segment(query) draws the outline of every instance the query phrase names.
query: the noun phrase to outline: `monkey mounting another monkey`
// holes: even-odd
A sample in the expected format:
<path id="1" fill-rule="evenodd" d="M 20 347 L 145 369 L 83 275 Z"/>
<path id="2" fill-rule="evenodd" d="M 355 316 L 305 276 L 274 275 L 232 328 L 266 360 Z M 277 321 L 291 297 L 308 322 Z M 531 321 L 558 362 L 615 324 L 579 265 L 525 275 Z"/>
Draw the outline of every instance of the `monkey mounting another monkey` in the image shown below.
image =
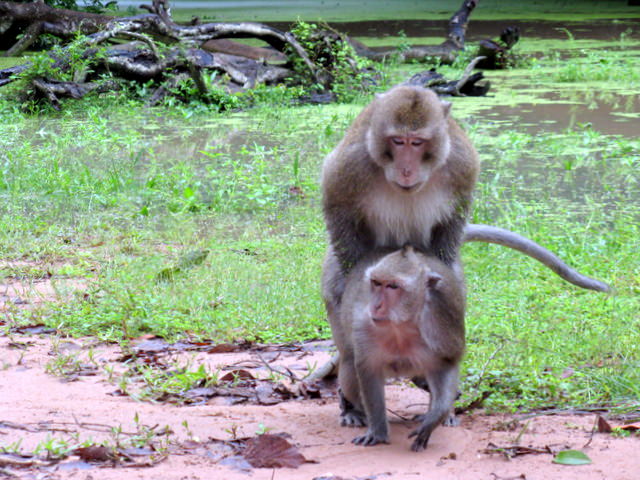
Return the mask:
<path id="1" fill-rule="evenodd" d="M 433 381 L 415 378 L 417 385 L 439 389 L 434 400 L 438 418 L 444 405 L 450 406 L 451 386 L 457 384 L 457 367 L 464 342 L 463 328 L 464 284 L 459 258 L 460 244 L 469 241 L 496 243 L 518 250 L 540 261 L 566 280 L 581 287 L 605 292 L 611 290 L 607 284 L 580 274 L 568 266 L 551 252 L 525 237 L 496 227 L 466 223 L 479 170 L 478 156 L 466 135 L 449 114 L 451 104 L 440 100 L 432 90 L 411 86 L 398 86 L 377 97 L 360 113 L 335 149 L 325 158 L 322 174 L 323 210 L 329 236 L 329 244 L 323 268 L 322 292 L 334 338 L 339 350 L 341 383 L 360 394 L 361 390 L 354 378 L 357 364 L 351 359 L 343 359 L 343 352 L 353 355 L 363 345 L 377 346 L 379 353 L 395 346 L 380 341 L 373 333 L 384 328 L 393 333 L 390 342 L 406 341 L 407 360 L 418 364 L 376 363 L 372 373 L 364 369 L 373 379 L 374 393 L 367 391 L 366 397 L 373 402 L 374 429 L 355 443 L 370 444 L 386 441 L 386 421 L 380 422 L 381 372 L 385 369 L 411 370 L 414 366 L 424 367 L 423 360 L 438 358 L 441 362 Z M 375 331 L 366 320 L 358 320 L 350 334 L 349 312 L 341 313 L 342 307 L 363 311 L 361 293 L 343 298 L 348 275 L 363 275 L 362 271 L 380 252 L 398 250 L 406 245 L 415 248 L 414 256 L 427 255 L 428 271 L 436 272 L 443 280 L 427 282 L 426 295 L 439 305 L 436 312 L 445 312 L 441 305 L 452 307 L 452 314 L 425 316 L 441 326 L 444 318 L 449 318 L 456 327 L 437 345 L 458 345 L 440 358 L 437 349 L 419 353 L 432 334 L 407 337 L 405 330 L 389 322 Z M 364 412 L 353 406 L 357 393 L 345 392 L 342 408 L 342 424 L 360 425 L 364 422 Z M 419 429 L 414 449 L 424 448 L 435 425 L 431 422 L 436 414 L 428 413 L 429 424 Z M 411 323 L 404 323 L 406 330 L 420 331 Z M 320 368 L 328 375 L 333 369 Z M 370 355 L 365 360 L 377 360 Z"/>
<path id="2" fill-rule="evenodd" d="M 479 170 L 478 156 L 466 135 L 449 114 L 451 104 L 440 100 L 433 91 L 420 87 L 398 86 L 374 99 L 358 116 L 336 148 L 325 158 L 322 175 L 323 208 L 330 239 L 331 251 L 338 258 L 344 274 L 367 253 L 376 248 L 400 248 L 407 244 L 439 258 L 447 265 L 456 262 L 466 220 Z"/>
<path id="3" fill-rule="evenodd" d="M 609 292 L 607 284 L 583 276 L 567 266 L 553 254 L 530 240 L 509 231 L 490 226 L 467 224 L 466 220 L 479 171 L 478 155 L 466 135 L 450 115 L 451 103 L 440 100 L 433 91 L 416 86 L 397 86 L 375 98 L 357 117 L 339 144 L 324 160 L 322 175 L 323 210 L 329 236 L 329 246 L 325 263 L 337 263 L 340 268 L 331 268 L 332 276 L 323 280 L 323 294 L 330 318 L 337 311 L 344 289 L 345 278 L 351 268 L 368 253 L 380 248 L 398 249 L 409 243 L 417 250 L 436 257 L 450 267 L 458 262 L 460 245 L 467 240 L 497 243 L 520 251 L 542 262 L 566 280 L 582 287 Z"/>
<path id="4" fill-rule="evenodd" d="M 414 439 L 411 449 L 417 451 L 426 448 L 431 432 L 449 415 L 458 393 L 458 367 L 464 351 L 464 331 L 465 287 L 461 269 L 447 265 L 435 257 L 415 252 L 411 246 L 388 254 L 370 254 L 353 268 L 348 276 L 339 314 L 330 318 L 334 340 L 340 354 L 339 379 L 342 406 L 341 421 L 342 426 L 368 426 L 365 434 L 354 438 L 353 443 L 366 446 L 390 442 L 384 395 L 385 378 L 392 376 L 407 376 L 420 386 L 428 386 L 431 398 L 428 412 L 422 417 L 420 425 L 409 435 Z"/>

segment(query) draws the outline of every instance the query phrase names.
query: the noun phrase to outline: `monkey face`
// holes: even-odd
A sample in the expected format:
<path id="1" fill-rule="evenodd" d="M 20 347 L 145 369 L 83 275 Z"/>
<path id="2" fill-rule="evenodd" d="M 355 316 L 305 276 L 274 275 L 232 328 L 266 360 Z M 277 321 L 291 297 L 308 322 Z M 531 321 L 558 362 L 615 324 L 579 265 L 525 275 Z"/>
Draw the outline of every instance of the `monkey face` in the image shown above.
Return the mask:
<path id="1" fill-rule="evenodd" d="M 392 324 L 399 324 L 413 320 L 422 309 L 424 297 L 424 290 L 419 291 L 417 278 L 409 277 L 402 274 L 398 274 L 390 277 L 374 275 L 369 278 L 370 292 L 369 315 L 374 324 L 381 326 Z"/>
<path id="2" fill-rule="evenodd" d="M 412 134 L 406 135 L 394 135 L 386 138 L 386 154 L 388 161 L 384 166 L 385 177 L 389 183 L 406 192 L 414 192 L 420 190 L 430 179 L 434 170 L 442 164 L 443 153 L 439 145 L 441 141 Z"/>
<path id="3" fill-rule="evenodd" d="M 397 189 L 407 192 L 417 192 L 430 180 L 435 170 L 445 164 L 450 153 L 450 138 L 448 118 L 451 104 L 440 100 L 435 93 L 427 89 L 400 85 L 379 97 L 372 105 L 370 122 L 365 135 L 368 154 L 373 161 L 383 169 L 386 180 Z"/>

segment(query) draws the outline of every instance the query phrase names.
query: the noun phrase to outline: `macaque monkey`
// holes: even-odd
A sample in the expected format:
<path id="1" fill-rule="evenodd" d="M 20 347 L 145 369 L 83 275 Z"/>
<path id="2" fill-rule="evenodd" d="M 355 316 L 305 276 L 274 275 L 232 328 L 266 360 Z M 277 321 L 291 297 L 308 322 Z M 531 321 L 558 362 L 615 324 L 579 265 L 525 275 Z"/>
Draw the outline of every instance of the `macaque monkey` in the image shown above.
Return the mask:
<path id="1" fill-rule="evenodd" d="M 448 266 L 456 261 L 479 170 L 478 156 L 466 135 L 449 114 L 451 104 L 439 99 L 433 91 L 421 87 L 399 86 L 378 96 L 360 113 L 336 148 L 324 160 L 322 175 L 323 209 L 332 251 L 341 265 L 339 275 L 343 276 L 366 254 L 377 248 L 397 249 L 409 243 L 418 250 L 436 256 Z"/>
<path id="2" fill-rule="evenodd" d="M 494 227 L 467 224 L 466 220 L 479 170 L 478 156 L 466 135 L 449 114 L 451 104 L 439 99 L 433 91 L 416 86 L 397 86 L 375 98 L 357 117 L 339 144 L 324 160 L 322 175 L 323 210 L 329 236 L 328 262 L 336 261 L 340 268 L 330 269 L 331 275 L 323 280 L 323 293 L 330 317 L 339 306 L 347 274 L 366 254 L 381 248 L 397 249 L 409 244 L 419 251 L 438 258 L 447 266 L 454 266 L 459 260 L 459 249 L 463 241 L 480 241 L 497 243 L 514 248 L 541 261 L 565 279 L 585 288 L 608 291 L 607 285 L 579 274 L 563 264 L 557 257 L 533 242 L 516 234 Z"/>
<path id="3" fill-rule="evenodd" d="M 417 252 L 410 246 L 394 252 L 369 254 L 349 272 L 339 316 L 331 317 L 333 337 L 340 354 L 339 381 L 341 392 L 341 424 L 345 426 L 368 426 L 365 434 L 354 438 L 353 443 L 366 446 L 389 442 L 384 395 L 385 377 L 406 376 L 430 391 L 430 404 L 428 412 L 422 416 L 420 424 L 409 436 L 415 438 L 411 447 L 414 452 L 426 448 L 431 432 L 448 417 L 458 393 L 458 366 L 462 357 L 465 343 L 464 334 L 465 290 L 462 270 L 457 266 L 448 266 L 438 258 Z"/>
<path id="4" fill-rule="evenodd" d="M 358 342 L 352 343 L 351 336 L 342 333 L 345 316 L 340 312 L 347 275 L 363 276 L 364 260 L 384 250 L 391 251 L 410 245 L 417 251 L 412 254 L 420 258 L 427 254 L 428 265 L 444 279 L 426 288 L 427 296 L 449 302 L 453 308 L 464 310 L 464 289 L 458 251 L 463 242 L 476 241 L 495 243 L 520 251 L 540 261 L 566 280 L 581 287 L 605 292 L 611 290 L 608 285 L 580 274 L 568 266 L 552 253 L 529 239 L 500 228 L 466 223 L 479 170 L 478 156 L 466 135 L 450 116 L 451 103 L 440 100 L 431 90 L 413 86 L 398 86 L 377 97 L 360 113 L 335 149 L 325 158 L 322 174 L 323 210 L 329 236 L 329 244 L 323 270 L 322 293 L 341 358 L 345 350 L 353 357 L 342 362 L 339 373 L 348 388 L 356 389 L 353 355 Z M 355 393 L 351 392 L 342 399 L 342 423 L 356 425 L 364 423 L 364 412 L 353 407 Z M 457 359 L 454 370 L 443 368 L 450 386 L 457 383 L 450 378 L 457 376 Z M 375 431 L 357 443 L 382 442 Z M 435 405 L 450 404 L 449 399 L 439 391 Z M 439 288 L 454 285 L 452 297 L 440 293 Z M 416 439 L 417 450 L 427 444 L 423 434 Z M 430 382 L 415 378 L 417 386 L 432 388 Z M 460 336 L 445 339 L 444 343 L 465 340 Z M 351 311 L 353 299 L 345 301 Z M 350 365 L 346 373 L 342 373 L 343 365 Z M 422 430 L 428 439 L 429 427 Z M 381 382 L 375 377 L 377 392 Z M 364 335 L 364 344 L 371 338 Z M 384 429 L 378 421 L 376 428 Z"/>

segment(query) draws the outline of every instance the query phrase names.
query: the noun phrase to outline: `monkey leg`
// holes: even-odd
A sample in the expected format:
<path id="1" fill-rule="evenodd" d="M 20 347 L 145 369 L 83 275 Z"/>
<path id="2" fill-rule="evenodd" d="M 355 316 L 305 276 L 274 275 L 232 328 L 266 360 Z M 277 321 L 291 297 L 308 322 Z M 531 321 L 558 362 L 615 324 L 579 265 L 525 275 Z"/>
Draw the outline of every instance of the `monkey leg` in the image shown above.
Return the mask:
<path id="1" fill-rule="evenodd" d="M 358 382 L 360 386 L 361 398 L 365 409 L 368 426 L 367 432 L 361 436 L 356 437 L 351 441 L 355 444 L 365 446 L 370 446 L 382 443 L 389 443 L 389 436 L 385 405 L 384 392 L 384 377 L 379 373 L 373 373 L 360 366 L 357 370 L 358 378 Z"/>
<path id="2" fill-rule="evenodd" d="M 367 425 L 366 416 L 360 402 L 360 392 L 353 359 L 348 359 L 340 361 L 339 372 L 339 383 L 340 387 L 339 391 L 340 405 L 340 422 L 341 426 L 354 427 L 362 427 Z"/>
<path id="3" fill-rule="evenodd" d="M 455 409 L 453 405 L 449 413 L 442 423 L 443 426 L 452 427 L 457 426 L 461 423 L 455 414 Z M 430 393 L 430 389 L 427 381 L 424 377 L 418 376 L 420 377 L 414 377 L 410 380 L 419 388 L 426 392 Z M 412 419 L 413 421 L 422 422 L 426 415 L 424 414 L 417 414 Z M 460 397 L 461 393 L 458 389 L 456 399 Z"/>
<path id="4" fill-rule="evenodd" d="M 445 420 L 451 411 L 458 393 L 458 369 L 457 365 L 449 365 L 438 371 L 432 372 L 427 376 L 427 381 L 430 389 L 431 395 L 429 410 L 423 417 L 420 426 L 411 433 L 409 437 L 416 437 L 411 447 L 411 451 L 419 451 L 426 448 L 431 434 L 436 427 Z"/>

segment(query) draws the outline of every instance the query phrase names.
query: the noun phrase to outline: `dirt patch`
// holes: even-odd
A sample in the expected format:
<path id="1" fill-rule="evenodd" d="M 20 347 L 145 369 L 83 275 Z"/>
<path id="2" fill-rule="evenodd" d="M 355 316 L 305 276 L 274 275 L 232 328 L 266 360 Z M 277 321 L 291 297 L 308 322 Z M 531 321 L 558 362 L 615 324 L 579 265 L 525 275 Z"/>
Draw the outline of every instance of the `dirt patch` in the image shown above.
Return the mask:
<path id="1" fill-rule="evenodd" d="M 0 272 L 10 272 L 8 276 L 0 277 L 0 312 L 18 309 L 29 309 L 48 302 L 60 302 L 77 292 L 86 289 L 87 283 L 86 279 L 55 275 L 51 272 L 60 270 L 64 264 L 60 263 L 45 263 L 22 260 L 17 261 L 0 261 Z M 16 274 L 16 272 L 29 272 L 29 274 Z"/>
<path id="2" fill-rule="evenodd" d="M 463 416 L 459 427 L 443 427 L 436 430 L 426 452 L 412 453 L 407 436 L 414 424 L 402 419 L 424 411 L 429 398 L 419 390 L 404 384 L 393 384 L 386 387 L 391 423 L 391 445 L 360 447 L 350 443 L 358 430 L 338 427 L 338 400 L 329 392 L 318 399 L 292 400 L 266 406 L 245 403 L 235 404 L 222 398 L 190 406 L 143 402 L 119 394 L 118 376 L 113 370 L 122 368 L 123 353 L 118 346 L 100 344 L 91 339 L 69 341 L 47 336 L 0 336 L 0 446 L 18 445 L 21 452 L 30 452 L 54 438 L 78 445 L 89 440 L 94 444 L 113 440 L 116 434 L 122 440 L 146 433 L 157 438 L 145 445 L 164 442 L 170 447 L 156 465 L 147 468 L 99 467 L 71 458 L 56 465 L 26 468 L 4 467 L 20 477 L 59 478 L 125 479 L 132 478 L 177 479 L 223 478 L 228 479 L 307 479 L 334 475 L 346 478 L 441 479 L 605 479 L 619 480 L 637 478 L 640 460 L 636 454 L 639 437 L 621 438 L 599 433 L 593 434 L 594 416 L 541 416 L 525 419 L 512 416 L 489 416 L 478 414 Z M 243 367 L 259 379 L 271 376 L 280 369 L 302 377 L 309 366 L 325 362 L 331 354 L 327 349 L 288 350 L 272 356 L 253 351 L 209 354 L 205 352 L 170 352 L 171 359 L 188 362 L 193 370 L 202 365 L 213 371 Z M 250 468 L 214 439 L 230 440 L 234 437 L 252 437 L 264 431 L 287 434 L 288 440 L 309 461 L 298 468 Z M 61 354 L 75 351 L 82 362 L 90 351 L 91 360 L 99 368 L 70 382 L 46 372 Z M 567 448 L 583 450 L 591 459 L 593 464 L 570 467 L 552 463 L 553 453 Z M 517 445 L 527 454 L 508 460 L 498 449 Z"/>

